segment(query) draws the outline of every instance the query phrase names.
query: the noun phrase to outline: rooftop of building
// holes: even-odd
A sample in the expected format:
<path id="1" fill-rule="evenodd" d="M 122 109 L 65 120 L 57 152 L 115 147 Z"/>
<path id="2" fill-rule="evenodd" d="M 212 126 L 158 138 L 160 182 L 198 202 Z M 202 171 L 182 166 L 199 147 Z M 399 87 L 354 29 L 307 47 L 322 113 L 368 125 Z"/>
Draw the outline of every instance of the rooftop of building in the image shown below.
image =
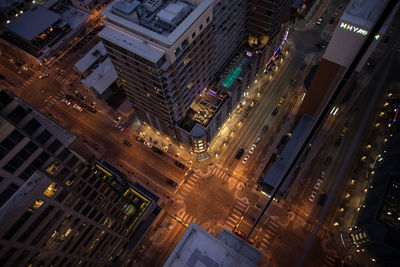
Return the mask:
<path id="1" fill-rule="evenodd" d="M 257 266 L 261 253 L 246 242 L 225 229 L 223 230 L 218 238 L 215 237 L 196 224 L 192 223 L 187 230 L 169 257 L 163 267 L 182 266 L 192 267 L 199 266 L 233 266 L 231 267 Z"/>
<path id="2" fill-rule="evenodd" d="M 77 62 L 74 66 L 78 71 L 82 73 L 89 69 L 101 56 L 106 56 L 107 54 L 106 50 L 102 42 L 98 42 L 84 57 Z"/>
<path id="3" fill-rule="evenodd" d="M 108 57 L 103 61 L 98 63 L 97 67 L 92 69 L 92 73 L 87 77 L 80 81 L 88 87 L 94 89 L 98 94 L 102 94 L 117 80 L 118 76 L 115 70 L 110 58 Z"/>
<path id="4" fill-rule="evenodd" d="M 180 0 L 176 1 L 170 0 L 165 1 L 161 0 L 145 0 L 141 1 L 135 0 L 116 0 L 103 10 L 102 14 L 109 20 L 121 25 L 124 29 L 140 35 L 152 41 L 158 40 L 159 44 L 170 46 L 197 20 L 212 3 L 212 0 Z"/>
<path id="5" fill-rule="evenodd" d="M 353 23 L 364 28 L 370 29 L 374 24 L 380 13 L 381 13 L 387 2 L 387 0 L 351 0 L 346 7 L 340 19 L 348 22 Z"/>
<path id="6" fill-rule="evenodd" d="M 298 123 L 290 139 L 284 149 L 277 163 L 273 165 L 264 178 L 264 182 L 274 188 L 276 188 L 282 180 L 290 165 L 296 156 L 298 152 L 303 144 L 307 135 L 311 129 L 314 122 L 314 118 L 308 115 L 304 115 Z M 289 185 L 290 179 L 287 179 L 284 184 L 280 189 L 280 193 L 285 191 L 285 185 Z"/>
<path id="7" fill-rule="evenodd" d="M 12 32 L 25 39 L 30 41 L 42 33 L 51 26 L 57 22 L 61 19 L 61 15 L 60 15 L 49 10 L 39 6 L 35 6 L 32 10 L 29 10 L 14 20 L 7 24 L 6 28 Z"/>
<path id="8" fill-rule="evenodd" d="M 125 33 L 117 29 L 109 27 L 105 27 L 98 35 L 102 38 L 119 46 L 129 51 L 131 51 L 140 56 L 152 62 L 156 62 L 160 60 L 164 54 L 163 51 L 153 46 L 152 45 Z"/>
<path id="9" fill-rule="evenodd" d="M 61 126 L 57 123 L 53 121 L 30 105 L 18 97 L 14 95 L 3 90 L 0 90 L 0 110 L 15 101 L 19 104 L 19 106 L 23 108 L 27 114 L 30 114 L 54 136 L 61 142 L 64 146 L 69 147 L 72 142 L 78 137 Z"/>

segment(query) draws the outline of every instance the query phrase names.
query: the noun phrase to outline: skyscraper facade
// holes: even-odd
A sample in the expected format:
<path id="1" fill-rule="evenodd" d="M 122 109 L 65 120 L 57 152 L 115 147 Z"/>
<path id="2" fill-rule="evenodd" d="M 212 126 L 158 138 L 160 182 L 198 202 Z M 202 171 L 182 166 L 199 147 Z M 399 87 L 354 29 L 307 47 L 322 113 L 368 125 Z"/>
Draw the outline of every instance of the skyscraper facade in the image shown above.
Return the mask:
<path id="1" fill-rule="evenodd" d="M 157 198 L 120 180 L 103 164 L 90 164 L 93 158 L 84 150 L 78 150 L 84 146 L 77 137 L 49 119 L 18 98 L 2 90 L 0 94 L 0 260 L 0 266 L 24 266 L 28 265 L 63 266 L 73 265 L 96 266 L 108 266 L 126 256 L 126 248 L 135 248 L 133 243 L 141 242 L 139 237 L 147 229 L 137 229 L 153 219 L 159 211 L 156 204 Z"/>
<path id="2" fill-rule="evenodd" d="M 115 0 L 103 12 L 106 28 L 99 34 L 110 56 L 125 90 L 139 120 L 170 137 L 177 143 L 193 147 L 196 152 L 202 153 L 243 95 L 243 88 L 247 88 L 248 83 L 253 77 L 253 71 L 247 72 L 246 68 L 254 69 L 256 53 L 245 54 L 250 48 L 244 46 L 247 34 L 248 0 L 186 0 L 176 1 L 148 0 L 144 1 L 132 0 Z M 284 16 L 281 5 L 271 6 L 275 13 L 268 18 L 270 24 L 262 23 L 269 30 L 263 29 L 263 33 L 275 33 L 278 26 L 271 22 Z M 235 68 L 235 64 L 241 64 L 232 75 L 227 75 Z M 241 84 L 237 86 L 231 84 L 239 78 Z M 222 84 L 227 76 L 232 82 Z"/>

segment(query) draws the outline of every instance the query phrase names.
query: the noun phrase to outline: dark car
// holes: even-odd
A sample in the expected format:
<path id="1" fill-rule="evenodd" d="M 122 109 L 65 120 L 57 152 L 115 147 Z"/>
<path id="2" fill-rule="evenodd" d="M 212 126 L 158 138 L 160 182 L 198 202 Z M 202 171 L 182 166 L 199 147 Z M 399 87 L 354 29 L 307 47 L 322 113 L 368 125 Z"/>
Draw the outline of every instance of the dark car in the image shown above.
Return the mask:
<path id="1" fill-rule="evenodd" d="M 300 70 L 304 70 L 307 66 L 307 64 L 306 63 L 302 63 L 301 67 L 300 65 Z"/>
<path id="2" fill-rule="evenodd" d="M 342 138 L 338 137 L 340 138 L 337 138 L 334 145 L 335 147 L 339 147 L 340 146 L 342 142 Z"/>
<path id="3" fill-rule="evenodd" d="M 321 206 L 323 206 L 325 203 L 328 197 L 328 195 L 326 194 L 322 194 L 319 199 L 318 204 Z"/>
<path id="4" fill-rule="evenodd" d="M 143 143 L 144 141 L 144 139 L 140 138 L 142 137 L 136 136 L 135 139 L 140 142 Z"/>
<path id="5" fill-rule="evenodd" d="M 273 111 L 272 114 L 272 116 L 276 116 L 279 110 L 280 109 L 276 107 Z"/>
<path id="6" fill-rule="evenodd" d="M 262 133 L 265 134 L 269 128 L 269 126 L 267 125 L 265 125 L 262 130 Z"/>
<path id="7" fill-rule="evenodd" d="M 182 169 L 186 168 L 184 167 L 186 166 L 181 163 L 182 162 L 177 161 L 176 160 L 175 165 Z"/>
<path id="8" fill-rule="evenodd" d="M 239 150 L 235 157 L 238 161 L 244 153 L 244 149 L 243 148 Z"/>
<path id="9" fill-rule="evenodd" d="M 130 147 L 133 145 L 127 140 L 125 138 L 122 143 L 127 146 Z"/>
<path id="10" fill-rule="evenodd" d="M 333 24 L 335 20 L 335 17 L 333 17 L 329 20 L 329 24 Z"/>
<path id="11" fill-rule="evenodd" d="M 152 146 L 152 150 L 157 153 L 161 155 L 162 153 L 163 155 L 163 151 L 160 149 L 154 146 Z"/>
<path id="12" fill-rule="evenodd" d="M 323 41 L 322 41 L 318 43 L 317 42 L 316 46 L 321 48 L 325 48 L 327 46 L 327 42 Z"/>
<path id="13" fill-rule="evenodd" d="M 167 179 L 167 183 L 175 188 L 179 187 L 178 186 L 178 184 L 174 181 L 170 179 Z"/>

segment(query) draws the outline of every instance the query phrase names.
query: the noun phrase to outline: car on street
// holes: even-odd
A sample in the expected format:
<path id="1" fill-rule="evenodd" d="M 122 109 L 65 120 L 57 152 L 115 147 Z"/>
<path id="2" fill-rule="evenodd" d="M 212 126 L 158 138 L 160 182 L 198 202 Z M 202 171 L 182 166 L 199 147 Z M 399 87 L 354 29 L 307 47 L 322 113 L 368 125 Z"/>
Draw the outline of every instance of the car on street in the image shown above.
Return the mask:
<path id="1" fill-rule="evenodd" d="M 347 132 L 348 128 L 344 126 L 341 131 L 340 136 L 343 136 L 341 137 L 345 136 L 346 132 Z"/>
<path id="2" fill-rule="evenodd" d="M 326 170 L 324 169 L 322 169 L 320 176 L 323 178 L 326 176 Z"/>
<path id="3" fill-rule="evenodd" d="M 47 77 L 50 75 L 46 72 L 42 73 L 40 76 L 39 74 L 39 79 L 42 79 Z"/>
<path id="4" fill-rule="evenodd" d="M 143 143 L 150 148 L 152 148 L 152 144 L 150 142 L 146 141 Z"/>
<path id="5" fill-rule="evenodd" d="M 318 42 L 316 45 L 317 47 L 324 48 L 326 47 L 328 43 L 324 41 L 320 41 L 322 42 Z"/>
<path id="6" fill-rule="evenodd" d="M 264 135 L 267 131 L 269 127 L 268 125 L 265 125 L 262 130 L 262 132 Z"/>
<path id="7" fill-rule="evenodd" d="M 132 142 L 131 144 L 128 140 L 124 139 L 122 143 L 127 146 L 130 147 L 132 146 Z"/>
<path id="8" fill-rule="evenodd" d="M 317 20 L 316 24 L 318 25 L 321 25 L 323 21 L 323 17 L 321 17 Z"/>
<path id="9" fill-rule="evenodd" d="M 309 196 L 309 201 L 313 202 L 314 201 L 317 194 L 317 192 L 313 191 L 312 190 L 310 197 Z"/>
<path id="10" fill-rule="evenodd" d="M 320 179 L 319 178 L 314 186 L 314 190 L 318 191 L 319 190 L 322 183 L 322 180 Z"/>
<path id="11" fill-rule="evenodd" d="M 246 164 L 250 156 L 248 153 L 244 158 L 242 162 L 244 164 Z"/>
<path id="12" fill-rule="evenodd" d="M 256 147 L 256 144 L 253 144 L 251 148 L 249 150 L 249 154 L 252 154 L 254 151 Z"/>
<path id="13" fill-rule="evenodd" d="M 235 157 L 238 161 L 239 160 L 243 154 L 244 153 L 244 149 L 243 148 L 239 150 Z"/>
<path id="14" fill-rule="evenodd" d="M 125 130 L 124 129 L 124 127 L 120 124 L 116 124 L 115 127 L 121 131 Z"/>
<path id="15" fill-rule="evenodd" d="M 136 135 L 135 139 L 140 142 L 143 143 L 144 141 L 141 137 L 137 136 Z"/>
<path id="16" fill-rule="evenodd" d="M 260 136 L 258 136 L 256 140 L 256 144 L 258 144 L 261 140 L 262 137 Z"/>
<path id="17" fill-rule="evenodd" d="M 184 167 L 186 166 L 181 163 L 182 162 L 177 161 L 176 160 L 175 165 L 182 169 L 186 168 Z"/>
<path id="18" fill-rule="evenodd" d="M 174 181 L 170 179 L 167 179 L 167 183 L 173 187 L 176 188 L 178 187 L 178 183 L 177 183 Z"/>
<path id="19" fill-rule="evenodd" d="M 84 111 L 82 110 L 84 109 L 77 104 L 75 104 L 74 103 L 73 108 L 79 111 L 80 112 Z"/>
<path id="20" fill-rule="evenodd" d="M 306 63 L 302 63 L 300 67 L 300 71 L 301 69 L 303 71 L 307 66 L 307 64 Z"/>
<path id="21" fill-rule="evenodd" d="M 329 24 L 333 24 L 335 20 L 335 17 L 333 17 L 329 20 Z"/>
<path id="22" fill-rule="evenodd" d="M 281 97 L 278 103 L 278 107 L 281 107 L 285 101 L 285 98 Z"/>
<path id="23" fill-rule="evenodd" d="M 274 116 L 276 116 L 279 110 L 279 109 L 277 106 L 273 111 L 271 115 Z"/>
<path id="24" fill-rule="evenodd" d="M 68 100 L 64 98 L 64 99 L 61 100 L 61 102 L 66 104 L 67 106 L 71 105 L 71 102 Z"/>
<path id="25" fill-rule="evenodd" d="M 328 195 L 326 194 L 321 194 L 321 195 L 318 202 L 319 205 L 322 206 L 324 205 L 328 197 Z"/>
<path id="26" fill-rule="evenodd" d="M 152 148 L 153 151 L 161 155 L 162 153 L 163 155 L 163 151 L 160 149 L 154 146 Z"/>
<path id="27" fill-rule="evenodd" d="M 342 138 L 338 137 L 340 138 L 337 138 L 334 144 L 335 147 L 339 147 L 340 146 L 342 142 Z"/>

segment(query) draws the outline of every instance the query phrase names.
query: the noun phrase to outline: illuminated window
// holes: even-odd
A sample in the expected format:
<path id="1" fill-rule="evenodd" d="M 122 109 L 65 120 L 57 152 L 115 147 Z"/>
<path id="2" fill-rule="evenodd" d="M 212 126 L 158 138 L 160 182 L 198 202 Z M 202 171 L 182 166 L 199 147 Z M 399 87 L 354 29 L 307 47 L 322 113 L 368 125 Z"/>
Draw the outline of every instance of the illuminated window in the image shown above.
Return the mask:
<path id="1" fill-rule="evenodd" d="M 32 212 L 32 213 L 36 210 L 43 204 L 43 200 L 37 199 L 39 200 L 36 200 L 28 210 Z"/>
<path id="2" fill-rule="evenodd" d="M 54 175 L 57 171 L 59 167 L 59 163 L 58 161 L 54 161 L 46 170 L 46 172 L 47 172 L 52 175 Z"/>
<path id="3" fill-rule="evenodd" d="M 57 191 L 58 185 L 54 182 L 42 193 L 45 195 L 49 197 L 50 197 Z"/>
<path id="4" fill-rule="evenodd" d="M 74 175 L 70 177 L 65 183 L 65 185 L 70 186 L 77 180 L 77 177 Z"/>

